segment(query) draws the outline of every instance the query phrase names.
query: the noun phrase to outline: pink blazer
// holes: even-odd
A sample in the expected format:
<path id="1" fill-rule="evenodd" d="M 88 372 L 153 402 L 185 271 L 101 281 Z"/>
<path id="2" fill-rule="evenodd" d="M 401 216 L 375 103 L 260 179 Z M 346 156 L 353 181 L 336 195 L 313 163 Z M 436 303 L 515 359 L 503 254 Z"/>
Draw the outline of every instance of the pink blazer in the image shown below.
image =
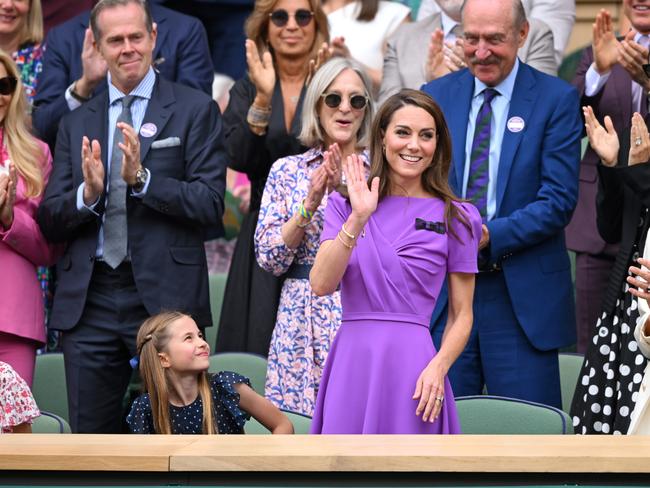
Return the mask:
<path id="1" fill-rule="evenodd" d="M 35 267 L 43 265 L 48 266 L 53 264 L 58 256 L 60 246 L 49 245 L 42 234 L 36 221 L 36 214 L 43 195 L 26 198 L 24 182 L 19 174 L 14 209 L 14 220 L 11 227 L 5 231 L 0 224 L 0 331 L 41 342 L 45 342 L 44 309 L 42 294 Z M 52 169 L 52 159 L 49 148 L 46 144 L 39 141 L 42 152 L 41 164 L 44 174 L 46 184 Z"/>

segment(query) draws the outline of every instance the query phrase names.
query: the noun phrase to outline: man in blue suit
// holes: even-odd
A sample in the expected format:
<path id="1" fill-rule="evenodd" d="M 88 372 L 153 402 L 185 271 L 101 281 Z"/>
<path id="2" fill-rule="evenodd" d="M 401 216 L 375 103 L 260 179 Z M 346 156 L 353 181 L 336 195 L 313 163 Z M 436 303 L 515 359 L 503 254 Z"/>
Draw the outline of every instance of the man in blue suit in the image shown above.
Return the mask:
<path id="1" fill-rule="evenodd" d="M 94 95 L 106 90 L 106 64 L 93 46 L 93 36 L 89 25 L 90 11 L 86 11 L 53 29 L 48 33 L 39 88 L 34 104 L 33 123 L 39 137 L 48 143 L 53 151 L 58 126 L 62 116 L 80 106 Z M 158 34 L 152 62 L 155 68 L 164 78 L 196 88 L 211 96 L 213 72 L 206 32 L 200 21 L 195 18 L 178 13 L 162 6 L 153 4 L 150 9 Z"/>
<path id="2" fill-rule="evenodd" d="M 575 320 L 570 265 L 562 232 L 576 206 L 580 149 L 581 124 L 577 91 L 565 82 L 537 71 L 517 59 L 517 50 L 524 42 L 528 33 L 528 24 L 520 0 L 467 0 L 463 9 L 464 47 L 468 68 L 431 82 L 422 88 L 441 105 L 448 122 L 453 142 L 453 163 L 450 182 L 456 193 L 471 200 L 480 211 L 484 221 L 479 254 L 479 265 L 474 302 L 474 326 L 466 349 L 449 373 L 455 396 L 480 394 L 485 386 L 490 394 L 514 397 L 556 406 L 561 405 L 557 349 L 575 342 Z M 447 291 L 440 296 L 432 321 L 433 341 L 439 346 L 447 317 Z"/>
<path id="3" fill-rule="evenodd" d="M 74 432 L 113 433 L 121 431 L 122 401 L 132 372 L 129 361 L 136 353 L 136 335 L 142 320 L 165 309 L 180 310 L 191 315 L 200 327 L 211 326 L 207 266 L 203 243 L 203 229 L 222 220 L 226 161 L 223 145 L 221 118 L 216 104 L 203 92 L 164 80 L 151 66 L 157 32 L 143 0 L 100 0 L 90 15 L 97 49 L 108 65 L 108 89 L 63 117 L 58 134 L 54 165 L 37 218 L 45 237 L 54 242 L 67 242 L 66 250 L 58 264 L 58 281 L 50 323 L 53 328 L 64 331 L 62 342 L 65 362 L 71 425 Z"/>

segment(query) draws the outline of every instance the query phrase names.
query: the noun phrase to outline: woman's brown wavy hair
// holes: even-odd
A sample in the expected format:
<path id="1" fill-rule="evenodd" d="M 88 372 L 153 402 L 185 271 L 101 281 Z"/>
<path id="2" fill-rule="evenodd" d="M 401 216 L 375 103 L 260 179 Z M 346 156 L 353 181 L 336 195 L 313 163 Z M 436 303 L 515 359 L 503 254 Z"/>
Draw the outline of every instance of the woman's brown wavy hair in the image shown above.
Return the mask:
<path id="1" fill-rule="evenodd" d="M 431 164 L 421 175 L 422 187 L 427 193 L 444 201 L 445 207 L 445 220 L 448 230 L 454 237 L 458 237 L 449 224 L 455 218 L 471 230 L 469 222 L 458 206 L 452 203 L 464 201 L 455 195 L 450 186 L 448 181 L 452 157 L 452 147 L 448 127 L 442 111 L 430 96 L 420 91 L 408 89 L 404 89 L 386 100 L 380 108 L 373 122 L 371 133 L 370 154 L 371 166 L 368 180 L 369 184 L 374 177 L 379 177 L 379 198 L 390 195 L 392 186 L 390 165 L 386 159 L 384 149 L 384 136 L 395 112 L 406 106 L 414 106 L 422 109 L 431 115 L 435 123 L 437 143 Z"/>

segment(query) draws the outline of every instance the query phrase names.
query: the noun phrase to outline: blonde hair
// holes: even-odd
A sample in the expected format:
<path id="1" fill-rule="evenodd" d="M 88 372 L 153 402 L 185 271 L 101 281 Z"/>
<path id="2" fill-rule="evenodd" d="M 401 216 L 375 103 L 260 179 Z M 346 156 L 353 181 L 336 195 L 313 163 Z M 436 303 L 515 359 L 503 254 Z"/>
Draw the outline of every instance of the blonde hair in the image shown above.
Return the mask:
<path id="1" fill-rule="evenodd" d="M 273 52 L 268 40 L 269 17 L 279 0 L 256 0 L 253 11 L 247 19 L 245 25 L 245 32 L 247 37 L 255 42 L 260 55 L 267 51 Z M 329 42 L 329 29 L 327 17 L 322 8 L 320 0 L 308 0 L 310 8 L 313 13 L 313 19 L 315 23 L 315 38 L 309 56 L 311 58 L 315 58 L 323 42 Z"/>
<path id="2" fill-rule="evenodd" d="M 32 43 L 37 44 L 43 42 L 44 33 L 41 0 L 30 0 L 30 8 L 27 15 L 27 19 L 23 27 L 19 40 L 19 47 L 27 43 Z"/>
<path id="3" fill-rule="evenodd" d="M 370 94 L 372 90 L 372 85 L 365 71 L 359 63 L 348 58 L 334 57 L 327 62 L 317 70 L 308 86 L 303 104 L 301 131 L 298 138 L 305 147 L 312 147 L 323 143 L 325 135 L 321 126 L 318 113 L 322 103 L 322 96 L 328 88 L 344 70 L 349 69 L 355 72 L 361 80 L 364 87 L 364 94 L 368 101 L 364 109 L 364 116 L 357 135 L 357 147 L 367 147 L 374 110 L 374 103 Z"/>
<path id="4" fill-rule="evenodd" d="M 164 369 L 161 364 L 158 354 L 165 351 L 172 333 L 173 324 L 180 319 L 189 316 L 180 312 L 171 311 L 160 313 L 147 319 L 140 328 L 137 337 L 137 349 L 139 357 L 139 369 L 144 384 L 143 388 L 149 395 L 155 432 L 159 434 L 172 434 L 171 424 L 169 412 L 169 393 L 170 385 Z M 217 434 L 217 430 L 213 410 L 212 393 L 207 372 L 198 373 L 198 388 L 203 407 L 202 434 Z"/>
<path id="5" fill-rule="evenodd" d="M 5 67 L 8 76 L 16 78 L 17 85 L 10 102 L 2 124 L 4 128 L 4 139 L 10 159 L 15 166 L 17 171 L 24 181 L 27 197 L 34 197 L 42 194 L 45 185 L 44 180 L 43 168 L 41 164 L 43 153 L 37 139 L 31 135 L 27 116 L 28 106 L 21 79 L 14 62 L 8 54 L 0 49 L 0 62 Z"/>

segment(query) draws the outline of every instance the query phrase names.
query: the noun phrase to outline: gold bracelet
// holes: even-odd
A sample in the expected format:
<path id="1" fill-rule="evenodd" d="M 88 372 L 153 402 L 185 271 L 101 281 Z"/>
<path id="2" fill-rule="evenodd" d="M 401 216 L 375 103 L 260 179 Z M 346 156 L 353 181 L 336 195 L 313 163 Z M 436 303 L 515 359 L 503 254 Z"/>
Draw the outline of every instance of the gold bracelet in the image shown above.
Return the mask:
<path id="1" fill-rule="evenodd" d="M 344 234 L 352 240 L 356 240 L 356 236 L 348 232 L 345 226 L 345 223 L 343 223 L 342 226 L 341 230 L 342 230 Z M 365 237 L 365 229 L 362 229 L 361 232 L 361 237 Z"/>
<path id="2" fill-rule="evenodd" d="M 354 245 L 352 244 L 348 244 L 341 238 L 340 231 L 337 233 L 337 237 L 340 242 L 347 248 L 351 250 L 353 249 Z"/>
<path id="3" fill-rule="evenodd" d="M 348 232 L 345 226 L 345 223 L 343 223 L 341 229 L 341 230 L 346 236 L 352 240 L 355 240 L 356 236 Z"/>

